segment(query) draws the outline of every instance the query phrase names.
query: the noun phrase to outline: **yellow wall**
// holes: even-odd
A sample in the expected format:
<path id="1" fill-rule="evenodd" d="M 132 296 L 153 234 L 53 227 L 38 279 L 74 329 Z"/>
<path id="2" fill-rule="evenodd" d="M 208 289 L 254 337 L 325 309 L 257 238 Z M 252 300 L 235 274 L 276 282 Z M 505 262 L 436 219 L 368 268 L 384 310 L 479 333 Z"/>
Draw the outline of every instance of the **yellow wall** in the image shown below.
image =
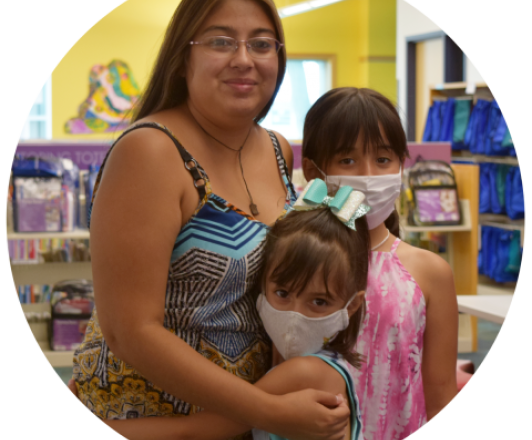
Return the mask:
<path id="1" fill-rule="evenodd" d="M 283 23 L 286 37 L 288 54 L 335 54 L 337 60 L 336 87 L 350 86 L 374 88 L 395 102 L 397 93 L 395 76 L 396 26 L 396 0 L 348 0 L 295 16 L 283 18 Z M 279 7 L 300 2 L 292 0 L 277 0 L 275 4 Z"/>
<path id="2" fill-rule="evenodd" d="M 335 86 L 373 87 L 396 101 L 395 61 L 374 61 L 375 57 L 395 57 L 395 32 L 396 0 L 347 0 L 295 16 L 283 18 L 283 25 L 285 29 L 288 54 L 336 54 L 336 71 Z M 178 0 L 128 0 L 99 22 L 79 40 L 58 65 L 52 75 L 52 138 L 85 139 L 113 139 L 117 134 L 72 135 L 64 133 L 64 125 L 67 120 L 77 116 L 78 107 L 88 96 L 90 69 L 96 64 L 106 65 L 115 59 L 120 59 L 129 65 L 141 90 L 145 87 L 167 24 L 177 5 Z M 277 0 L 275 4 L 279 7 L 300 2 L 298 0 Z"/>
<path id="3" fill-rule="evenodd" d="M 65 121 L 77 116 L 79 105 L 87 98 L 89 89 L 89 72 L 95 64 L 108 64 L 116 58 L 128 64 L 138 85 L 142 89 L 146 84 L 154 61 L 161 43 L 165 28 L 178 2 L 174 0 L 129 0 L 105 17 L 92 28 L 75 44 L 58 65 L 52 75 L 52 138 L 85 139 L 109 139 L 116 138 L 116 134 L 71 135 L 64 132 Z"/>

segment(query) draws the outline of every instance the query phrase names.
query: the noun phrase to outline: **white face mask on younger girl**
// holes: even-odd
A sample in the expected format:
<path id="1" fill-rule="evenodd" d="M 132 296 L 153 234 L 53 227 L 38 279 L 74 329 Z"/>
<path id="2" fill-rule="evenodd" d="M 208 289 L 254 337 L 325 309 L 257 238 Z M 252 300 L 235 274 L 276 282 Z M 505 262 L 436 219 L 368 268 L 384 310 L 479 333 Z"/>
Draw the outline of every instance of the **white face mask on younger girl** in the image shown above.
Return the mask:
<path id="1" fill-rule="evenodd" d="M 341 309 L 329 315 L 316 318 L 311 318 L 294 311 L 283 311 L 275 309 L 267 300 L 265 294 L 260 294 L 257 301 L 257 309 L 266 331 L 281 355 L 286 360 L 295 357 L 318 352 L 324 345 L 330 341 L 341 331 L 346 329 L 349 324 L 348 306 L 352 302 L 356 295 Z"/>
<path id="2" fill-rule="evenodd" d="M 401 168 L 397 174 L 365 176 L 337 175 L 333 176 L 328 176 L 315 164 L 314 164 L 319 171 L 324 175 L 327 183 L 331 183 L 339 186 L 349 186 L 365 194 L 367 204 L 372 208 L 366 215 L 369 230 L 374 229 L 382 223 L 388 218 L 395 208 L 395 201 L 400 194 L 401 184 Z"/>

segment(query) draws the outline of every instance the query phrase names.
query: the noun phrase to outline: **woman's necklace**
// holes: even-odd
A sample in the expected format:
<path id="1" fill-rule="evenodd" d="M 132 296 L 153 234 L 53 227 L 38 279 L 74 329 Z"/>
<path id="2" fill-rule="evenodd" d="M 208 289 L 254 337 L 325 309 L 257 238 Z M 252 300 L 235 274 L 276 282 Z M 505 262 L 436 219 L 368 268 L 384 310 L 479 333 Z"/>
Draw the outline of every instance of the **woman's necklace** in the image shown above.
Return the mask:
<path id="1" fill-rule="evenodd" d="M 216 138 L 205 129 L 190 112 L 194 120 L 204 133 L 213 139 L 226 148 L 230 150 L 238 153 L 238 159 L 242 177 L 250 200 L 250 204 L 249 207 L 252 215 L 255 216 L 259 215 L 259 212 L 250 192 L 245 178 L 241 158 L 241 154 L 242 150 L 246 143 L 251 131 L 251 126 L 242 145 L 240 148 L 236 149 L 230 147 L 218 139 Z"/>
<path id="2" fill-rule="evenodd" d="M 390 232 L 387 228 L 387 234 L 385 238 L 378 244 L 370 249 L 372 251 L 373 251 L 378 248 L 386 242 L 390 236 Z"/>

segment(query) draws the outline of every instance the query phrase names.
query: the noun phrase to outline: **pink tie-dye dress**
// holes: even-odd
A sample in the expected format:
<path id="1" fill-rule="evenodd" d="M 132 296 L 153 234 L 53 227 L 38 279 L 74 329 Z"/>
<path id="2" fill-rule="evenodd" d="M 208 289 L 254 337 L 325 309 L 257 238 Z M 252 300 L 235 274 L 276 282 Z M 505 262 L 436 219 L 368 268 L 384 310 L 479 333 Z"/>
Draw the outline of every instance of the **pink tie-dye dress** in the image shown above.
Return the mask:
<path id="1" fill-rule="evenodd" d="M 390 252 L 372 252 L 370 264 L 366 297 L 367 313 L 357 343 L 356 350 L 367 358 L 360 369 L 352 371 L 361 408 L 364 440 L 398 440 L 403 439 L 421 427 L 426 421 L 426 413 L 421 370 L 425 324 L 425 302 L 421 289 L 399 260 L 395 252 L 401 240 L 397 239 L 393 244 Z"/>

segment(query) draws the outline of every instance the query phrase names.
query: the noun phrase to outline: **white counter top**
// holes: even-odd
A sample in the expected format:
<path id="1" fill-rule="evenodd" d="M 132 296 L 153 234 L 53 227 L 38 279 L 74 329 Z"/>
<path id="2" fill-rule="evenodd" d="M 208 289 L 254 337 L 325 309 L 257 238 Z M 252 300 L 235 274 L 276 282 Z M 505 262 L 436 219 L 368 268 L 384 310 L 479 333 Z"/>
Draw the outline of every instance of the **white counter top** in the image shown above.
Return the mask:
<path id="1" fill-rule="evenodd" d="M 513 295 L 509 294 L 502 294 L 500 295 L 458 295 L 457 298 L 459 311 L 465 313 L 475 316 L 479 318 L 500 324 L 502 325 L 509 309 Z"/>

